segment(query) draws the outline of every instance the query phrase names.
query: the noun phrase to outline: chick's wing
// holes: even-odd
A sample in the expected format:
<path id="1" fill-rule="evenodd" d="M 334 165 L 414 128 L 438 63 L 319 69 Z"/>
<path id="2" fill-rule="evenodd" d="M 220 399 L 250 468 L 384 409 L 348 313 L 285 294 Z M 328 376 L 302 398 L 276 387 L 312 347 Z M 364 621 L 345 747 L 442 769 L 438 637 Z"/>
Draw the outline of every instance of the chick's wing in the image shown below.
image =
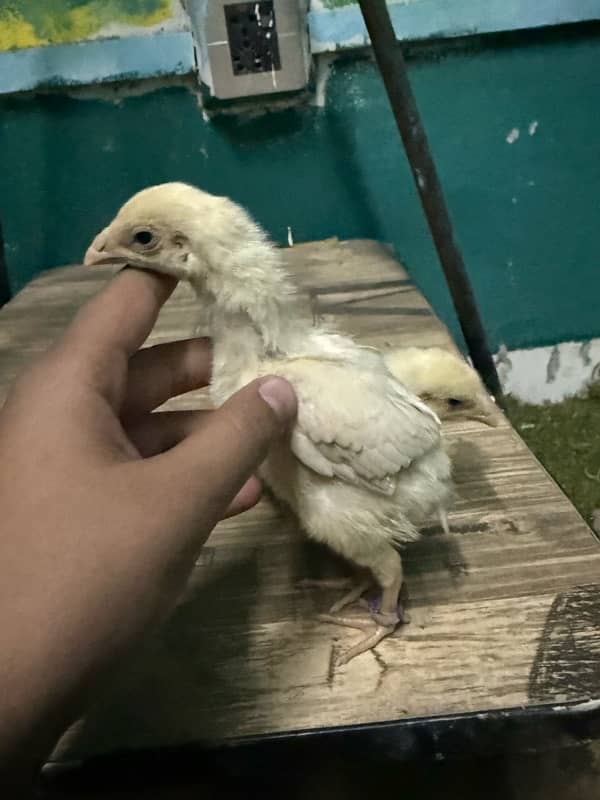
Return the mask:
<path id="1" fill-rule="evenodd" d="M 279 364 L 276 372 L 291 382 L 298 396 L 298 416 L 291 440 L 292 451 L 305 466 L 325 477 L 334 478 L 387 495 L 394 493 L 399 473 L 440 443 L 440 424 L 435 414 L 391 376 L 383 366 L 378 370 L 364 370 L 349 363 L 303 358 Z"/>

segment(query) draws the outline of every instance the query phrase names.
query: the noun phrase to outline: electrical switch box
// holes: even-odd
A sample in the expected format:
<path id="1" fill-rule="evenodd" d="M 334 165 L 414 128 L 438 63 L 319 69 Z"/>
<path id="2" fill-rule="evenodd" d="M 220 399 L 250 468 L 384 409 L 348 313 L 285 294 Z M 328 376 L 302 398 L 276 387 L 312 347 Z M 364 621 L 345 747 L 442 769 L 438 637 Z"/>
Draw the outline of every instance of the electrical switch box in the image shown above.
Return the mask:
<path id="1" fill-rule="evenodd" d="M 213 96 L 222 99 L 231 99 L 295 91 L 305 88 L 309 79 L 310 61 L 306 20 L 306 0 L 256 0 L 252 2 L 233 2 L 229 0 L 189 0 L 187 5 L 196 35 L 200 77 Z"/>

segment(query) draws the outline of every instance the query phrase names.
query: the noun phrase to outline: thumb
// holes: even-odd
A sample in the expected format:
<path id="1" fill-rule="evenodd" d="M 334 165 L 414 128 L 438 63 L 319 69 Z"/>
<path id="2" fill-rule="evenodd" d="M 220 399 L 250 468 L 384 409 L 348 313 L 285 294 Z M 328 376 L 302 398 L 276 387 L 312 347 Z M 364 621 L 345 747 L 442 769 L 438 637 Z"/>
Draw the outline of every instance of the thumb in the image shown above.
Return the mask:
<path id="1" fill-rule="evenodd" d="M 274 375 L 254 380 L 235 394 L 220 408 L 209 415 L 205 423 L 174 448 L 155 459 L 156 467 L 160 470 L 162 491 L 178 495 L 170 498 L 179 513 L 191 512 L 194 517 L 203 516 L 203 524 L 214 525 L 219 520 L 236 494 L 265 458 L 270 445 L 288 431 L 296 415 L 297 403 L 293 387 L 285 380 Z"/>

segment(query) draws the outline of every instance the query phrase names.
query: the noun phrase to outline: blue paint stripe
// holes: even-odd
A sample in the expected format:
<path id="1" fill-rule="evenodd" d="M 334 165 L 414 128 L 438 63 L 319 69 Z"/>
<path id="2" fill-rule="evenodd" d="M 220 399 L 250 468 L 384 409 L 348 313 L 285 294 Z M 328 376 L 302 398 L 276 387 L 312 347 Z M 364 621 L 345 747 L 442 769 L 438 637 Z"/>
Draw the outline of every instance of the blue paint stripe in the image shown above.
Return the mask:
<path id="1" fill-rule="evenodd" d="M 15 50 L 0 53 L 0 94 L 26 91 L 42 87 L 91 84 L 122 79 L 145 78 L 156 76 L 187 74 L 195 70 L 193 39 L 191 33 L 186 31 L 171 31 L 148 35 L 96 40 Z"/>
<path id="2" fill-rule="evenodd" d="M 484 0 L 452 0 L 414 0 L 407 2 L 391 3 L 389 7 L 390 13 L 398 39 L 406 41 L 436 37 L 440 38 L 523 29 L 600 19 L 600 0 Z M 356 5 L 342 8 L 326 10 L 314 10 L 309 13 L 309 26 L 312 51 L 318 53 L 339 49 L 367 45 L 369 40 L 360 10 Z"/>

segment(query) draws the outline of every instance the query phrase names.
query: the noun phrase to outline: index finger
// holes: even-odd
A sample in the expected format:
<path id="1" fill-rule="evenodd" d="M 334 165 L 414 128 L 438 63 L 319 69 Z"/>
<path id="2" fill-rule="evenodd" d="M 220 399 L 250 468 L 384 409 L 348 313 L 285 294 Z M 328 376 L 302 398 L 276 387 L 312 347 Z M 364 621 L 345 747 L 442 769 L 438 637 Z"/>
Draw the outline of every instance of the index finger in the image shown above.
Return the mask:
<path id="1" fill-rule="evenodd" d="M 119 353 L 129 358 L 139 349 L 153 328 L 161 308 L 176 287 L 176 281 L 169 277 L 148 271 L 131 268 L 125 268 L 79 311 L 64 337 L 63 344 L 66 350 L 102 359 Z"/>

